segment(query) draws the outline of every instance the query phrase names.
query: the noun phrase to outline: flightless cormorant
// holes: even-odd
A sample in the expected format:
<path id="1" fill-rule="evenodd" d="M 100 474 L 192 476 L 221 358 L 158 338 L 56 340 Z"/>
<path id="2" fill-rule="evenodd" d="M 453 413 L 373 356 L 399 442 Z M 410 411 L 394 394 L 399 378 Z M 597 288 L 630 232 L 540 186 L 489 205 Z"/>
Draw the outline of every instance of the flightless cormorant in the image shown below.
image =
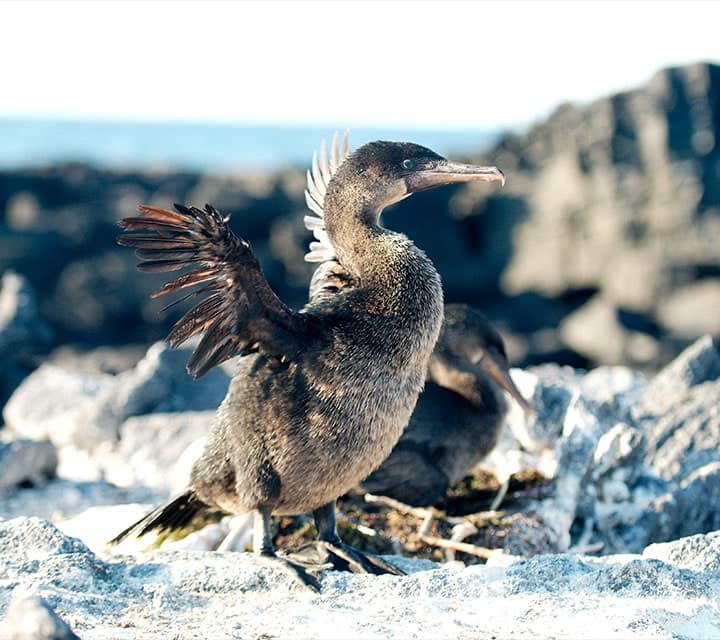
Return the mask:
<path id="1" fill-rule="evenodd" d="M 120 244 L 136 248 L 140 271 L 165 272 L 191 268 L 166 284 L 155 296 L 199 286 L 192 294 L 208 295 L 177 322 L 167 339 L 175 347 L 198 333 L 204 334 L 188 362 L 188 371 L 196 377 L 236 355 L 237 369 L 207 437 L 204 451 L 193 466 L 187 490 L 125 530 L 112 540 L 185 526 L 202 511 L 218 509 L 232 513 L 256 511 L 255 552 L 283 565 L 308 586 L 319 590 L 319 584 L 310 571 L 320 563 L 361 572 L 402 574 L 392 565 L 342 543 L 335 525 L 335 500 L 369 474 L 387 458 L 409 420 L 425 378 L 428 361 L 440 331 L 443 311 L 441 281 L 429 258 L 404 235 L 383 228 L 378 221 L 384 208 L 418 191 L 447 184 L 472 181 L 505 182 L 499 169 L 451 162 L 425 147 L 410 143 L 378 141 L 366 144 L 352 153 L 333 144 L 329 163 L 321 153 L 316 192 L 309 195 L 321 223 L 314 223 L 319 259 L 333 258 L 353 282 L 334 296 L 318 296 L 299 311 L 290 310 L 272 291 L 248 243 L 231 232 L 228 218 L 207 204 L 204 209 L 176 205 L 174 211 L 143 205 L 139 216 L 121 220 Z M 311 512 L 314 516 L 320 539 L 301 554 L 275 557 L 270 516 Z"/>

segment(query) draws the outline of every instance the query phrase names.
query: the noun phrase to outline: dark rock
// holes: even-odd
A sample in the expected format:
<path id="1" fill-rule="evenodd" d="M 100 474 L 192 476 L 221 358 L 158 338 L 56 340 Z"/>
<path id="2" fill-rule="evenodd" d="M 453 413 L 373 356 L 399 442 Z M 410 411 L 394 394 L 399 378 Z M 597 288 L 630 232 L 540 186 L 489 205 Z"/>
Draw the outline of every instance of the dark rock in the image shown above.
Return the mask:
<path id="1" fill-rule="evenodd" d="M 137 324 L 144 321 L 149 327 L 162 321 L 160 311 L 164 303 L 150 299 L 150 293 L 160 288 L 164 278 L 153 275 L 137 283 L 135 264 L 138 262 L 130 251 L 124 252 L 114 249 L 109 242 L 100 251 L 88 256 L 80 256 L 64 265 L 56 276 L 55 291 L 45 300 L 44 311 L 55 325 L 61 327 L 64 340 L 81 341 L 97 344 L 118 342 L 118 335 L 110 336 L 107 327 L 113 327 L 122 337 L 122 342 L 126 341 L 127 332 L 123 328 L 123 324 Z"/>
<path id="2" fill-rule="evenodd" d="M 663 70 L 641 88 L 604 98 L 582 107 L 566 105 L 522 134 L 507 134 L 473 161 L 499 164 L 509 177 L 501 193 L 473 184 L 419 194 L 392 211 L 392 227 L 407 232 L 432 257 L 443 279 L 447 301 L 473 303 L 522 341 L 520 366 L 553 360 L 585 368 L 600 363 L 632 364 L 653 371 L 702 333 L 718 329 L 713 309 L 720 272 L 718 216 L 720 201 L 720 133 L 715 115 L 720 107 L 720 67 L 708 63 Z M 140 201 L 168 205 L 174 201 L 209 202 L 235 215 L 234 228 L 251 241 L 275 290 L 289 303 L 299 306 L 306 298 L 310 267 L 301 261 L 310 235 L 302 229 L 303 172 L 292 170 L 263 175 L 210 176 L 188 173 L 103 171 L 76 163 L 47 168 L 0 173 L 0 270 L 11 268 L 26 275 L 38 292 L 44 315 L 51 319 L 58 343 L 74 340 L 89 346 L 152 341 L 162 338 L 183 309 L 160 314 L 161 301 L 149 301 L 146 295 L 160 284 L 161 277 L 135 276 L 132 253 L 114 246 L 117 219 L 131 214 Z M 580 321 L 593 323 L 594 331 L 577 331 Z"/>
<path id="3" fill-rule="evenodd" d="M 555 298 L 568 290 L 591 287 L 603 291 L 607 309 L 596 321 L 604 330 L 617 331 L 613 311 L 625 308 L 656 318 L 663 302 L 707 273 L 718 272 L 717 213 L 720 208 L 720 194 L 716 185 L 720 148 L 713 144 L 701 150 L 693 141 L 718 139 L 716 119 L 697 115 L 718 113 L 720 68 L 712 65 L 696 65 L 659 72 L 646 88 L 599 100 L 584 108 L 562 108 L 522 136 L 508 137 L 484 157 L 510 169 L 506 192 L 533 203 L 530 216 L 515 228 L 512 256 L 501 278 L 506 293 L 534 290 Z M 593 356 L 604 362 L 631 362 L 612 339 L 604 352 L 602 343 L 593 344 Z M 703 332 L 697 322 L 684 326 L 684 335 L 692 340 Z M 709 318 L 711 306 L 699 311 L 702 318 Z M 665 340 L 662 330 L 651 338 Z M 662 348 L 657 355 L 667 357 Z"/>

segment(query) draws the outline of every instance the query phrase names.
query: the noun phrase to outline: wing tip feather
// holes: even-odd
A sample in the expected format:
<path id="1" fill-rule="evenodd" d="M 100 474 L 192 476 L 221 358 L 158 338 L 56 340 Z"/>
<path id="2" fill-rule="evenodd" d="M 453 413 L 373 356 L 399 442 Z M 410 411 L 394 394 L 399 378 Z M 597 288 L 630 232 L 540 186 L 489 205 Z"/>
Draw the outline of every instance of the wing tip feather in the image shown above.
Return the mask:
<path id="1" fill-rule="evenodd" d="M 320 149 L 313 152 L 311 166 L 306 172 L 306 183 L 307 187 L 304 194 L 306 204 L 312 213 L 318 216 L 304 216 L 304 224 L 307 229 L 313 232 L 316 238 L 321 239 L 321 243 L 310 243 L 310 251 L 304 256 L 305 262 L 322 262 L 336 258 L 334 250 L 324 228 L 324 202 L 327 188 L 332 177 L 350 154 L 349 141 L 350 130 L 346 128 L 340 144 L 339 130 L 334 132 L 329 149 L 330 153 L 328 159 L 328 149 L 325 139 L 321 140 Z"/>

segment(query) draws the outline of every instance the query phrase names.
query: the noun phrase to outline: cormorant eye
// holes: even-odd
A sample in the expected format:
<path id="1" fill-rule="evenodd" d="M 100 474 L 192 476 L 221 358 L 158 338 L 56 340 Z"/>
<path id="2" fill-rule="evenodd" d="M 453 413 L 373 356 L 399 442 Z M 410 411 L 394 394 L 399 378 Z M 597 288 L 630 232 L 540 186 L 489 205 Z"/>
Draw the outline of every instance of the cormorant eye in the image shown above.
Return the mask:
<path id="1" fill-rule="evenodd" d="M 402 162 L 402 166 L 406 169 L 413 169 L 415 165 L 414 161 L 410 160 L 411 159 L 407 159 Z"/>

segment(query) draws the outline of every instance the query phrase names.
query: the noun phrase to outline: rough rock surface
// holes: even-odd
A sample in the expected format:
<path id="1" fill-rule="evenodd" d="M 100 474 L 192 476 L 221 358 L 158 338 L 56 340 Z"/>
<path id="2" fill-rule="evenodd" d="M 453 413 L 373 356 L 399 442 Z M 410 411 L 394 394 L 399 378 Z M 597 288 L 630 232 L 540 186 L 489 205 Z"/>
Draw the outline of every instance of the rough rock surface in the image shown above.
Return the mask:
<path id="1" fill-rule="evenodd" d="M 511 411 L 508 424 L 518 443 L 501 437 L 499 446 L 480 466 L 505 479 L 510 471 L 531 470 L 553 480 L 541 499 L 526 500 L 512 510 L 523 516 L 511 528 L 502 546 L 507 553 L 526 555 L 548 551 L 564 551 L 572 547 L 601 549 L 602 553 L 639 553 L 648 544 L 720 528 L 720 456 L 720 355 L 717 342 L 708 336 L 698 340 L 651 380 L 623 367 L 601 367 L 586 374 L 550 365 L 513 373 L 515 381 L 537 411 L 535 419 L 526 425 L 520 411 Z"/>
<path id="2" fill-rule="evenodd" d="M 662 477 L 680 479 L 698 466 L 720 458 L 720 343 L 707 335 L 691 346 L 655 377 L 651 384 L 633 409 L 633 414 L 637 422 L 647 426 L 648 438 L 647 460 Z"/>
<path id="3" fill-rule="evenodd" d="M 6 271 L 0 279 L 0 359 L 2 366 L 0 373 L 0 407 L 26 375 L 36 367 L 36 356 L 47 351 L 52 339 L 52 333 L 48 324 L 41 318 L 33 289 L 25 277 L 11 271 Z"/>
<path id="4" fill-rule="evenodd" d="M 5 619 L 0 624 L 0 637 L 4 640 L 80 640 L 65 623 L 43 599 L 38 597 L 24 597 L 19 590 L 7 608 Z"/>
<path id="5" fill-rule="evenodd" d="M 436 565 L 432 563 L 392 557 L 410 574 L 404 577 L 374 577 L 331 572 L 324 575 L 320 595 L 299 587 L 284 573 L 246 554 L 215 552 L 157 552 L 147 556 L 100 558 L 79 541 L 65 536 L 47 522 L 36 519 L 19 519 L 0 523 L 0 614 L 6 611 L 13 592 L 33 593 L 46 600 L 80 638 L 272 638 L 479 638 L 577 638 L 591 628 L 595 638 L 639 638 L 718 637 L 720 633 L 720 585 L 718 536 L 699 536 L 646 550 L 645 555 L 593 558 L 564 555 L 545 555 L 503 566 Z M 599 615 L 611 608 L 613 616 Z"/>
<path id="6" fill-rule="evenodd" d="M 190 347 L 172 350 L 164 343 L 156 343 L 133 368 L 115 375 L 69 372 L 53 364 L 44 364 L 23 381 L 6 405 L 3 414 L 7 427 L 18 436 L 50 439 L 58 446 L 71 445 L 83 449 L 91 449 L 109 440 L 118 440 L 120 427 L 128 417 L 158 412 L 198 411 L 217 408 L 224 397 L 230 377 L 223 369 L 217 368 L 199 380 L 193 382 L 185 370 Z"/>
<path id="7" fill-rule="evenodd" d="M 0 491 L 14 488 L 24 483 L 35 484 L 41 484 L 54 475 L 57 469 L 58 459 L 55 447 L 48 441 L 21 440 L 6 442 L 0 442 Z"/>
<path id="8" fill-rule="evenodd" d="M 217 522 L 145 555 L 147 540 L 121 546 L 110 557 L 105 541 L 183 484 L 214 411 L 188 411 L 211 401 L 207 388 L 193 398 L 193 385 L 182 378 L 185 355 L 169 362 L 165 347 L 153 346 L 134 368 L 115 375 L 41 367 L 8 404 L 11 417 L 16 407 L 41 408 L 44 394 L 56 398 L 56 416 L 51 401 L 22 423 L 39 435 L 84 424 L 67 413 L 86 403 L 89 416 L 114 415 L 113 429 L 98 429 L 91 447 L 80 437 L 62 437 L 56 478 L 44 485 L 6 490 L 0 497 L 0 615 L 14 598 L 41 597 L 80 638 L 243 637 L 460 637 L 576 637 L 589 623 L 604 638 L 720 637 L 720 547 L 720 431 L 717 412 L 720 383 L 720 357 L 717 342 L 708 337 L 700 339 L 652 379 L 624 367 L 603 367 L 587 372 L 551 364 L 511 373 L 536 410 L 535 418 L 526 424 L 521 412 L 511 412 L 499 446 L 483 464 L 504 479 L 514 472 L 532 471 L 551 480 L 540 489 L 507 501 L 499 515 L 472 513 L 451 522 L 472 532 L 463 543 L 498 548 L 485 565 L 444 564 L 393 557 L 410 575 L 404 579 L 326 573 L 320 596 L 303 591 L 284 574 L 246 554 L 226 551 L 248 547 L 253 523 L 242 516 Z M 57 621 L 36 600 L 30 619 Z M 359 527 L 356 514 L 341 514 L 341 525 Z M 447 540 L 459 530 L 437 529 Z M 597 612 L 613 607 L 613 619 Z M 227 375 L 221 371 L 216 383 L 227 384 Z M 82 385 L 83 375 L 96 383 Z M 9 625 L 17 617 L 9 608 Z"/>
<path id="9" fill-rule="evenodd" d="M 513 410 L 497 447 L 480 466 L 504 481 L 517 473 L 532 472 L 552 481 L 540 494 L 507 506 L 508 530 L 498 545 L 508 554 L 525 556 L 580 547 L 608 553 L 639 553 L 648 544 L 720 528 L 720 510 L 706 506 L 720 504 L 720 354 L 714 339 L 700 339 L 651 380 L 623 367 L 602 367 L 587 373 L 554 364 L 512 373 L 517 383 L 537 412 L 529 424 L 520 411 Z M 59 479 L 39 491 L 23 491 L 8 496 L 0 515 L 42 515 L 58 522 L 82 515 L 83 509 L 127 502 L 153 503 L 183 488 L 213 417 L 213 410 L 146 413 L 166 406 L 191 407 L 211 402 L 206 388 L 193 398 L 191 383 L 177 382 L 184 375 L 179 358 L 170 369 L 157 366 L 167 349 L 155 345 L 135 368 L 116 376 L 90 377 L 101 385 L 81 386 L 82 375 L 43 365 L 13 396 L 5 409 L 11 431 L 19 424 L 38 430 L 27 434 L 59 438 Z M 89 447 L 82 429 L 91 429 L 101 415 L 114 417 L 113 429 L 99 429 Z M 54 509 L 40 508 L 42 494 L 58 503 Z M 13 417 L 22 414 L 17 407 L 38 411 L 21 422 Z M 79 435 L 76 439 L 63 436 L 63 421 Z M 52 395 L 53 383 L 60 389 L 56 404 L 43 402 Z M 226 385 L 227 375 L 219 370 L 218 385 Z M 225 386 L 212 390 L 217 404 Z M 36 383 L 52 372 L 49 383 Z M 89 408 L 79 415 L 83 400 Z M 137 410 L 141 415 L 124 417 Z M 171 390 L 163 399 L 161 390 Z M 85 421 L 77 416 L 95 416 Z"/>

